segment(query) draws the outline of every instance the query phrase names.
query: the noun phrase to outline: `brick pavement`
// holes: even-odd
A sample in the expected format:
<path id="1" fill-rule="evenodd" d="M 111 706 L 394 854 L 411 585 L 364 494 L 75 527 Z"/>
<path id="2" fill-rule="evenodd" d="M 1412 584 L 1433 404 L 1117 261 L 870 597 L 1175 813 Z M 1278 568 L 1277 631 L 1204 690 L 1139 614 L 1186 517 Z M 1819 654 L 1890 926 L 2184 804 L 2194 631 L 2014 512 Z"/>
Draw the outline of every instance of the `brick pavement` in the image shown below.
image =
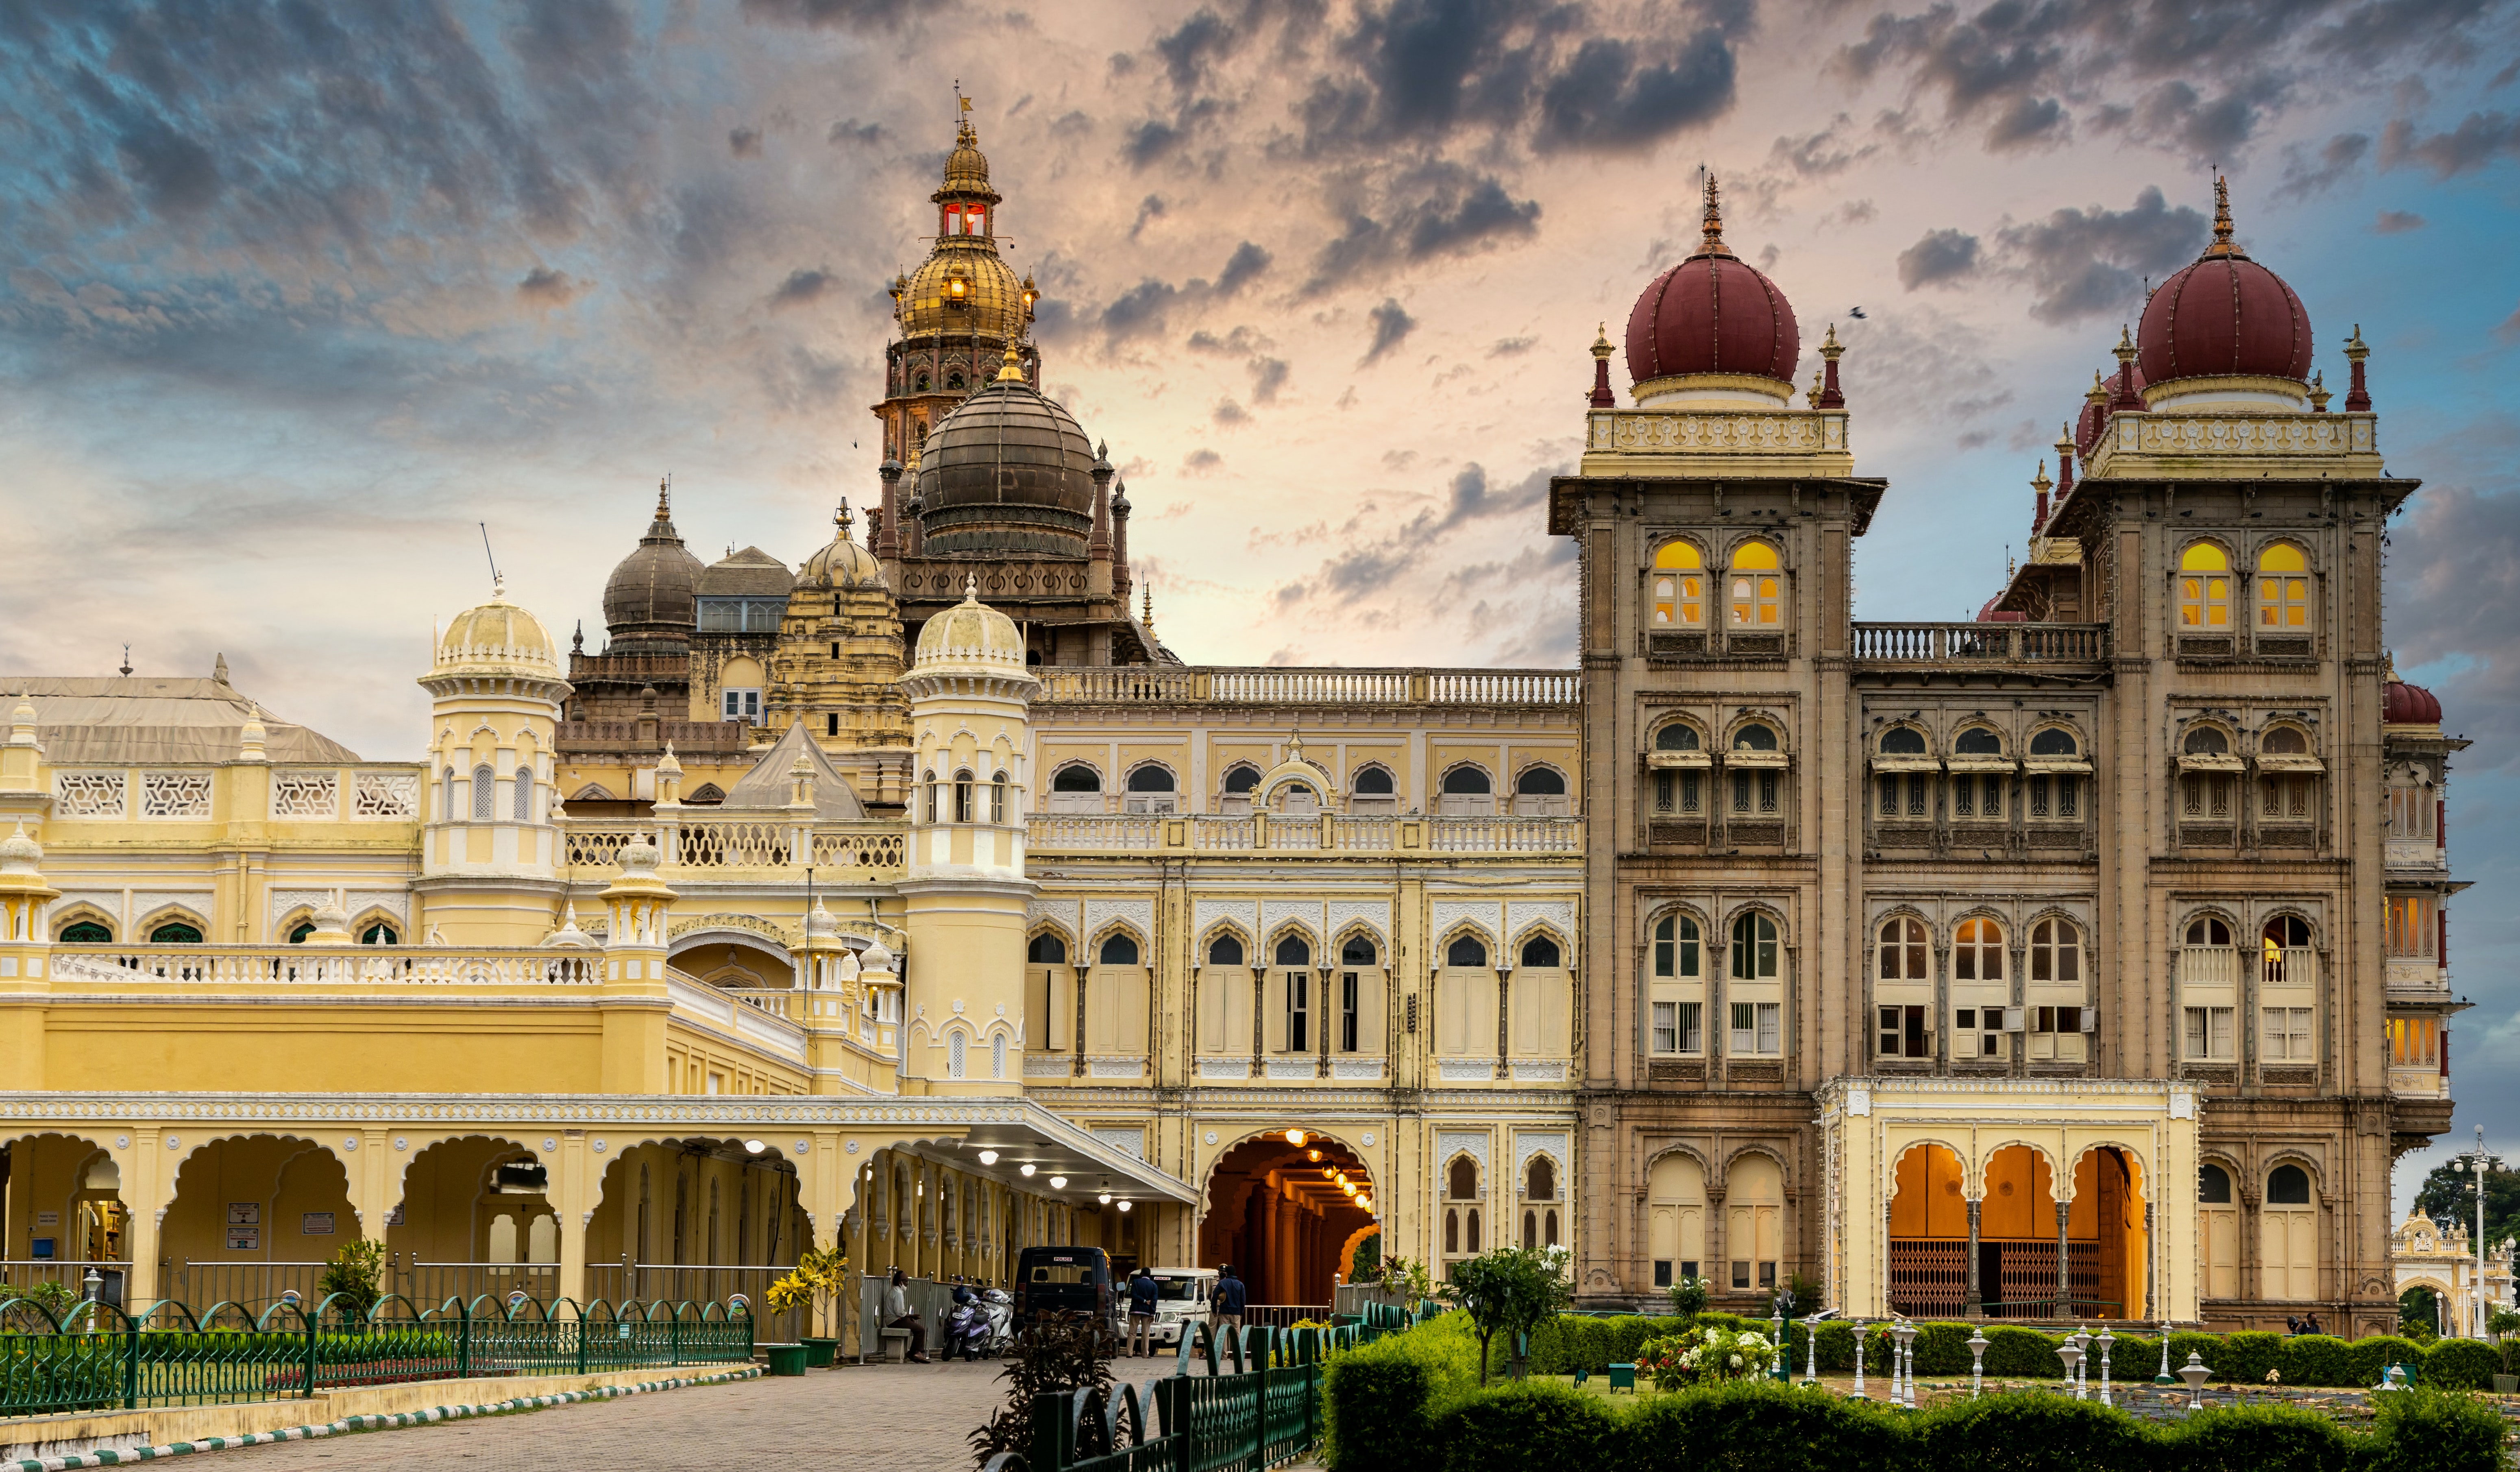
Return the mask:
<path id="1" fill-rule="evenodd" d="M 710 1387 L 690 1388 L 499 1416 L 207 1453 L 172 1465 L 198 1472 L 394 1472 L 478 1459 L 488 1468 L 545 1466 L 601 1469 L 654 1469 L 771 1465 L 799 1472 L 945 1472 L 973 1466 L 966 1438 L 1002 1401 L 999 1361 L 938 1365 L 868 1365 Z"/>

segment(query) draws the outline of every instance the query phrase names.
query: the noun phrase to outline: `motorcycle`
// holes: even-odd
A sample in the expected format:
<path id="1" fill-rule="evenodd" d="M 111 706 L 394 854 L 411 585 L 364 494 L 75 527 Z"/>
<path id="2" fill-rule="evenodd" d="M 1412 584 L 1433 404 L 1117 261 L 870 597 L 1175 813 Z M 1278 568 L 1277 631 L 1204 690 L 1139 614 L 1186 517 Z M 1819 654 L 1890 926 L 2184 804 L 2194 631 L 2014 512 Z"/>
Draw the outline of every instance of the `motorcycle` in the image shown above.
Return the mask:
<path id="1" fill-rule="evenodd" d="M 986 1321 L 986 1328 L 980 1351 L 983 1357 L 992 1358 L 1012 1349 L 1013 1342 L 1012 1324 L 1013 1305 L 1012 1295 L 1003 1288 L 989 1288 L 980 1295 Z"/>
<path id="2" fill-rule="evenodd" d="M 978 1359 L 988 1333 L 987 1313 L 978 1300 L 954 1307 L 946 1316 L 943 1327 L 942 1361 L 949 1362 L 959 1355 L 968 1361 Z"/>

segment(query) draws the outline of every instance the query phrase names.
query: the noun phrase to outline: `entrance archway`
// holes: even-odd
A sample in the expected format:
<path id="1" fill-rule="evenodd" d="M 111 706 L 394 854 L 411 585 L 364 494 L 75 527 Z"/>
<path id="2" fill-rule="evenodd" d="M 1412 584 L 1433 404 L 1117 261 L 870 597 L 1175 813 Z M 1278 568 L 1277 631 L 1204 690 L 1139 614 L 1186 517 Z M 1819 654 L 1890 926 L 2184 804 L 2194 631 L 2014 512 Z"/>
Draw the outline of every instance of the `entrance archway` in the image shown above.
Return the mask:
<path id="1" fill-rule="evenodd" d="M 1938 1143 L 1914 1145 L 1898 1159 L 1890 1219 L 1889 1304 L 1894 1312 L 1909 1315 L 1956 1316 L 1968 1309 L 1969 1212 L 1963 1189 L 1963 1167 L 1958 1153 Z"/>
<path id="2" fill-rule="evenodd" d="M 1317 1307 L 1328 1305 L 1351 1239 L 1376 1222 L 1373 1211 L 1358 1204 L 1377 1189 L 1364 1161 L 1345 1144 L 1329 1136 L 1298 1128 L 1273 1131 L 1243 1141 L 1221 1155 L 1209 1174 L 1199 1234 L 1198 1263 L 1204 1266 L 1233 1265 L 1246 1284 L 1250 1305 Z"/>

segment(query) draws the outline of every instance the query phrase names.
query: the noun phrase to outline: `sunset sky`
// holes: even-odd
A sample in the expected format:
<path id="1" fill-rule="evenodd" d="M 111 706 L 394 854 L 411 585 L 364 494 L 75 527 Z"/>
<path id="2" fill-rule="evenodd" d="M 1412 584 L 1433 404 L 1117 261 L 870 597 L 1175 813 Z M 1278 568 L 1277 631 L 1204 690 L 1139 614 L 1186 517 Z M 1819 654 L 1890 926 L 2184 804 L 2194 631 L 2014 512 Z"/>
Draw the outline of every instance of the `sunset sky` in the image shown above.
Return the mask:
<path id="1" fill-rule="evenodd" d="M 1573 469 L 1594 333 L 1694 240 L 1701 164 L 1724 179 L 1729 241 L 1793 299 L 1807 350 L 1836 323 L 1859 470 L 1892 484 L 1858 557 L 1860 619 L 1968 618 L 2026 540 L 2032 475 L 2143 294 L 2206 242 L 2215 165 L 2228 172 L 2241 242 L 2304 298 L 2330 387 L 2347 376 L 2337 345 L 2362 325 L 2390 471 L 2426 482 L 2393 530 L 2387 600 L 2399 669 L 2441 695 L 2449 728 L 2474 738 L 2452 780 L 2454 985 L 2481 1004 L 2452 1024 L 2460 1122 L 2520 1152 L 2520 420 L 2510 400 L 2520 335 L 2520 6 L 2496 0 L 2003 0 L 1997 4 L 1272 0 L 997 7 L 933 0 L 429 5 L 0 0 L 0 674 L 140 672 L 204 674 L 223 652 L 243 690 L 376 759 L 418 753 L 431 624 L 488 592 L 481 529 L 517 596 L 564 638 L 637 536 L 669 471 L 680 529 L 705 561 L 751 543 L 794 564 L 828 538 L 833 505 L 873 501 L 886 282 L 922 257 L 960 82 L 991 163 L 1012 261 L 1039 279 L 1045 382 L 1124 468 L 1163 639 L 1192 664 L 1569 664 L 1573 549 L 1542 529 L 1547 478 Z"/>

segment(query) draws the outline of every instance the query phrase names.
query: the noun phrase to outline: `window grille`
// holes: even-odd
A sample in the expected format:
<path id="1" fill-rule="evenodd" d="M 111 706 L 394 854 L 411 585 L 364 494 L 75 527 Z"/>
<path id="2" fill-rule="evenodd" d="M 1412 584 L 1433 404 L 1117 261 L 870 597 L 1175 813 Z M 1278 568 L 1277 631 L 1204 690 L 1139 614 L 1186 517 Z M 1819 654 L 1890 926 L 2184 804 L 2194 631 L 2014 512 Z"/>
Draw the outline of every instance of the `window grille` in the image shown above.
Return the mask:
<path id="1" fill-rule="evenodd" d="M 283 771 L 273 773 L 271 791 L 271 811 L 274 818 L 307 818 L 330 819 L 338 815 L 338 773 L 329 771 Z"/>
<path id="2" fill-rule="evenodd" d="M 125 815 L 126 780 L 123 773 L 117 772 L 56 772 L 54 782 L 55 816 L 68 818 L 118 818 Z"/>
<path id="3" fill-rule="evenodd" d="M 143 816 L 155 818 L 205 818 L 211 816 L 211 774 L 207 772 L 145 772 L 143 779 Z"/>

